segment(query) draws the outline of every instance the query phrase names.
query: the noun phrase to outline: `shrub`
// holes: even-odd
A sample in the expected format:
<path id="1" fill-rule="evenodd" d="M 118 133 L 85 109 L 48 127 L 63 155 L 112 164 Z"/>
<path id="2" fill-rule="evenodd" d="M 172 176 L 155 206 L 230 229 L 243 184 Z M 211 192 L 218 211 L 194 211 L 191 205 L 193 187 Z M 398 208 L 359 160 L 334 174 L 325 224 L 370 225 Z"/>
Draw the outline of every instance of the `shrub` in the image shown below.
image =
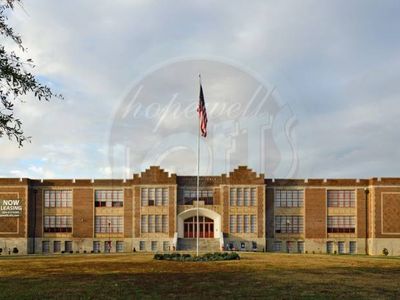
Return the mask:
<path id="1" fill-rule="evenodd" d="M 162 254 L 155 254 L 154 257 L 155 260 L 163 260 L 164 259 L 164 255 Z"/>
<path id="2" fill-rule="evenodd" d="M 16 254 L 18 254 L 19 251 L 17 247 L 14 247 L 13 249 L 13 253 Z"/>
<path id="3" fill-rule="evenodd" d="M 216 252 L 214 253 L 207 253 L 203 255 L 197 256 L 192 256 L 189 254 L 172 253 L 170 254 L 155 254 L 154 257 L 155 260 L 162 260 L 183 261 L 211 261 L 232 260 L 239 260 L 240 258 L 239 254 L 235 252 L 228 253 L 226 252 Z"/>
<path id="4" fill-rule="evenodd" d="M 384 248 L 382 252 L 386 257 L 389 253 L 388 249 L 386 248 Z"/>
<path id="5" fill-rule="evenodd" d="M 70 254 L 74 254 L 73 253 L 72 249 L 71 251 L 69 251 Z"/>

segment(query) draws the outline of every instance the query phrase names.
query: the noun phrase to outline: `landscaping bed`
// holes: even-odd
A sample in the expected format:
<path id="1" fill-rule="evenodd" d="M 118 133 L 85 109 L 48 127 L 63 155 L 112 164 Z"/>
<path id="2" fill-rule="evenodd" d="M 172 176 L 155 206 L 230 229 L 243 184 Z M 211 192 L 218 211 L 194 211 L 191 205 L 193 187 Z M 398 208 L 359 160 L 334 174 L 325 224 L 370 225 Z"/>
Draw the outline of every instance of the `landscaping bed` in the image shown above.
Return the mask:
<path id="1" fill-rule="evenodd" d="M 236 260 L 240 260 L 240 257 L 238 253 L 234 252 L 216 252 L 214 253 L 208 253 L 201 255 L 197 256 L 193 256 L 190 254 L 170 253 L 172 254 L 155 254 L 154 257 L 155 260 L 159 260 L 182 261 L 213 261 Z"/>

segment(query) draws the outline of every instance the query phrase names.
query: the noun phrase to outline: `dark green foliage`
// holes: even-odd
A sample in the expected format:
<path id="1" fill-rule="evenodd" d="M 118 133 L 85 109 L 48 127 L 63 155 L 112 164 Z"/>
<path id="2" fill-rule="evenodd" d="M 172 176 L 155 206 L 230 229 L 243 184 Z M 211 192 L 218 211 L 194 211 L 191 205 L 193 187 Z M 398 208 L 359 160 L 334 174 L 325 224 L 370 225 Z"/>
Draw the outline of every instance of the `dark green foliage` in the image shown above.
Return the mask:
<path id="1" fill-rule="evenodd" d="M 232 260 L 240 260 L 240 257 L 238 253 L 234 252 L 229 253 L 227 252 L 216 252 L 214 253 L 207 253 L 203 255 L 197 256 L 192 256 L 189 254 L 172 253 L 170 254 L 155 254 L 154 257 L 155 260 L 162 260 L 183 261 L 211 261 Z"/>
<path id="2" fill-rule="evenodd" d="M 384 248 L 382 252 L 386 257 L 389 253 L 388 249 L 386 248 Z"/>
<path id="3" fill-rule="evenodd" d="M 12 51 L 7 51 L 4 46 L 0 44 L 0 138 L 6 135 L 10 139 L 15 139 L 20 147 L 23 146 L 23 143 L 30 140 L 30 137 L 24 135 L 21 120 L 14 116 L 14 104 L 18 101 L 22 102 L 24 95 L 31 94 L 39 100 L 44 100 L 48 101 L 53 97 L 63 98 L 62 96 L 53 93 L 49 87 L 40 83 L 27 69 L 31 69 L 34 67 L 32 59 L 23 59 L 18 56 L 16 52 Z M 7 0 L 0 3 L 0 33 L 4 38 L 8 38 L 14 41 L 18 46 L 22 53 L 26 50 L 23 46 L 21 36 L 15 33 L 11 27 L 7 23 L 9 9 L 13 11 L 15 3 L 21 5 L 21 0 Z"/>
<path id="4" fill-rule="evenodd" d="M 14 247 L 13 249 L 13 253 L 16 254 L 18 254 L 19 251 L 17 247 Z"/>

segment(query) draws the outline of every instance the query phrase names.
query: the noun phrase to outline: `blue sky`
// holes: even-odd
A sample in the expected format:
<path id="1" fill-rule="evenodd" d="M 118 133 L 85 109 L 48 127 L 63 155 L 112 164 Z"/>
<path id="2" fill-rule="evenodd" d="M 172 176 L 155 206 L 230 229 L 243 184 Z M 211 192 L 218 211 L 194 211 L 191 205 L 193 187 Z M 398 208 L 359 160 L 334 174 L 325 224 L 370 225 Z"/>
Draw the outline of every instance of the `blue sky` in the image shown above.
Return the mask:
<path id="1" fill-rule="evenodd" d="M 248 151 L 257 145 L 258 138 L 232 141 L 236 156 L 229 164 L 214 155 L 211 163 L 203 161 L 204 174 L 226 172 L 236 164 L 246 164 L 269 177 L 346 177 L 399 176 L 400 160 L 399 118 L 400 74 L 400 2 L 396 1 L 239 1 L 112 1 L 65 1 L 25 0 L 23 10 L 17 7 L 10 17 L 10 22 L 23 38 L 24 45 L 29 49 L 26 55 L 34 60 L 37 66 L 34 70 L 41 80 L 63 93 L 65 99 L 42 103 L 28 97 L 25 103 L 17 105 L 16 113 L 24 122 L 26 134 L 32 136 L 32 143 L 19 150 L 16 144 L 5 139 L 0 140 L 0 176 L 6 177 L 59 178 L 87 178 L 126 177 L 150 164 L 161 162 L 163 167 L 182 174 L 195 174 L 195 153 L 176 148 L 168 153 L 166 143 L 178 144 L 183 139 L 196 137 L 195 127 L 188 118 L 162 123 L 157 132 L 150 131 L 153 121 L 144 118 L 128 122 L 124 138 L 129 140 L 130 164 L 110 162 L 110 149 L 122 146 L 112 144 L 116 119 L 128 93 L 138 87 L 139 82 L 150 82 L 141 102 L 146 105 L 170 98 L 174 89 L 196 102 L 198 90 L 196 74 L 186 63 L 183 74 L 167 73 L 161 76 L 160 67 L 191 58 L 217 62 L 204 67 L 204 85 L 207 105 L 250 101 L 250 81 L 235 79 L 239 69 L 276 91 L 276 101 L 282 103 L 281 116 L 288 112 L 291 117 L 282 117 L 283 126 L 277 126 L 279 117 L 272 120 L 273 133 L 259 154 L 268 158 L 262 168 Z M 217 117 L 210 114 L 210 138 L 204 142 L 204 153 L 214 151 L 218 144 L 217 132 L 212 133 Z M 151 155 L 157 142 L 163 144 L 163 157 Z M 227 73 L 219 72 L 220 63 L 236 67 L 235 71 L 222 67 Z M 171 130 L 182 134 L 166 139 Z M 282 131 L 291 125 L 290 137 Z M 265 109 L 267 114 L 274 107 L 269 104 Z M 218 118 L 219 129 L 225 121 Z M 237 118 L 229 126 L 238 126 Z M 171 84 L 163 88 L 164 81 Z M 273 151 L 269 150 L 271 145 L 276 145 Z M 175 121 L 178 127 L 170 128 Z M 294 168 L 285 167 L 295 164 Z"/>

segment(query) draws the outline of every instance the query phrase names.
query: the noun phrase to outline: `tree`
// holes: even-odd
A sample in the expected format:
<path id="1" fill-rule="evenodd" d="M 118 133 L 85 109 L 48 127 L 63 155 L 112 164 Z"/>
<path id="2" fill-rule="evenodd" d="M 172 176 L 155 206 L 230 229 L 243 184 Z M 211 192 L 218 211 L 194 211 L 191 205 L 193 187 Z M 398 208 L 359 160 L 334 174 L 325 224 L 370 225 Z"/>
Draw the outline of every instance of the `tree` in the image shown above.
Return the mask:
<path id="1" fill-rule="evenodd" d="M 14 104 L 18 101 L 23 101 L 23 95 L 32 94 L 36 99 L 48 101 L 53 97 L 63 98 L 61 94 L 56 94 L 47 86 L 40 83 L 27 69 L 32 69 L 34 66 L 32 59 L 22 59 L 13 51 L 7 51 L 4 46 L 0 44 L 0 134 L 0 138 L 7 135 L 10 140 L 15 139 L 20 148 L 26 141 L 30 141 L 30 137 L 25 135 L 22 126 L 22 121 L 14 116 Z M 16 33 L 7 23 L 7 12 L 14 9 L 15 4 L 22 5 L 22 0 L 0 0 L 0 34 L 5 38 L 10 39 L 17 44 L 18 48 L 23 52 L 27 50 L 22 44 L 21 36 Z"/>

